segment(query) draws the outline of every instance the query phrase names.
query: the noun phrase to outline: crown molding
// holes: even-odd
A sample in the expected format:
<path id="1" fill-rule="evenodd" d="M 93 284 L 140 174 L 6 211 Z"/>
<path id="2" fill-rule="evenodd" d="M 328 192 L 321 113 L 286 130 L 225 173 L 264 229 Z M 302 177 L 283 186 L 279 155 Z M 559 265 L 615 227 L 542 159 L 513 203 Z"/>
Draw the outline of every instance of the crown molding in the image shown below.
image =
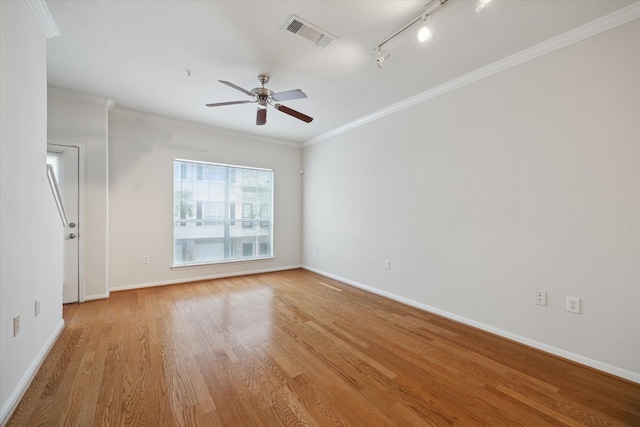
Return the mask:
<path id="1" fill-rule="evenodd" d="M 43 0 L 27 0 L 28 5 L 40 26 L 46 38 L 49 39 L 60 36 L 60 32 L 55 22 L 45 1 Z"/>
<path id="2" fill-rule="evenodd" d="M 292 142 L 257 136 L 235 131 L 218 128 L 207 125 L 159 116 L 151 114 L 138 112 L 121 108 L 113 108 L 109 114 L 115 116 L 133 119 L 145 122 L 176 127 L 189 130 L 208 133 L 219 136 L 242 139 L 284 146 L 298 148 L 303 148 L 300 144 Z"/>
<path id="3" fill-rule="evenodd" d="M 616 27 L 640 18 L 640 1 L 615 12 L 512 55 L 428 90 L 353 121 L 304 142 L 302 146 L 307 147 L 408 108 L 504 71 L 581 41 Z"/>
<path id="4" fill-rule="evenodd" d="M 113 100 L 93 96 L 71 91 L 64 89 L 52 86 L 48 86 L 48 96 L 51 96 L 64 99 L 87 103 L 106 107 L 108 109 L 112 109 L 115 104 Z"/>

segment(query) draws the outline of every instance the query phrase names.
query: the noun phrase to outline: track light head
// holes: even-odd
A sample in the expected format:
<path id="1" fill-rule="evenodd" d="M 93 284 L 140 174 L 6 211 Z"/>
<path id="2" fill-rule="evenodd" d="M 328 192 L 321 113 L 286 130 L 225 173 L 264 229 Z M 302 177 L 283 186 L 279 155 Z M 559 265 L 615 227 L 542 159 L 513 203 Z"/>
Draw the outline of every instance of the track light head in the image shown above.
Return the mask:
<path id="1" fill-rule="evenodd" d="M 480 14 L 484 9 L 492 0 L 478 0 L 478 3 L 475 10 L 477 14 Z"/>
<path id="2" fill-rule="evenodd" d="M 429 27 L 425 25 L 419 31 L 417 36 L 419 41 L 422 42 L 429 40 L 433 37 L 433 34 Z"/>
<path id="3" fill-rule="evenodd" d="M 375 50 L 376 54 L 376 58 L 375 58 L 378 68 L 382 68 L 382 63 L 387 59 L 390 57 L 390 53 L 386 51 L 381 51 L 379 46 Z"/>
<path id="4" fill-rule="evenodd" d="M 425 14 L 422 19 L 423 23 L 420 29 L 417 34 L 417 39 L 418 37 L 419 42 L 424 42 L 431 39 L 434 36 L 430 27 L 430 15 L 426 14 Z M 429 18 L 429 22 L 427 21 Z"/>

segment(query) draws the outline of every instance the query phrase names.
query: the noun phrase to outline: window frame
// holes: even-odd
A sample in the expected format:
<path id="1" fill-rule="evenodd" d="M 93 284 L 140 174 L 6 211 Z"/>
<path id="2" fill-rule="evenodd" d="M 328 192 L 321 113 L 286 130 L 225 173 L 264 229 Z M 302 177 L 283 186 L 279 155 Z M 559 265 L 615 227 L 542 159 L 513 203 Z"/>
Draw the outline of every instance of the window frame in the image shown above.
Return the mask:
<path id="1" fill-rule="evenodd" d="M 174 177 L 173 190 L 174 197 L 173 208 L 172 265 L 170 269 L 179 269 L 210 266 L 210 265 L 242 262 L 259 261 L 275 258 L 275 234 L 273 230 L 275 219 L 275 171 L 271 169 L 185 159 L 179 158 L 173 158 Z M 190 220 L 194 223 L 194 228 L 203 228 L 202 223 L 206 223 L 206 210 L 204 204 L 219 202 L 210 198 L 206 201 L 193 200 L 193 207 L 197 210 L 197 204 L 202 202 L 203 218 L 196 218 L 197 214 L 190 218 L 176 217 L 175 211 L 178 206 L 176 202 L 176 191 L 182 191 L 183 187 L 177 188 L 177 181 L 191 180 L 195 183 L 202 183 L 214 179 L 207 179 L 207 173 L 202 171 L 207 166 L 222 167 L 227 168 L 226 178 L 224 182 L 225 192 L 225 218 L 221 220 L 225 225 L 224 237 L 218 237 L 211 235 L 191 238 L 193 246 L 198 244 L 197 240 L 208 241 L 223 240 L 225 247 L 223 259 L 186 262 L 176 260 L 176 243 L 179 239 L 177 235 L 181 227 L 185 227 Z M 257 220 L 252 219 L 254 227 L 247 229 L 240 227 L 246 231 L 256 230 L 267 233 L 253 236 L 231 236 L 230 227 L 241 226 L 244 214 L 238 215 L 236 209 L 244 204 L 244 197 L 239 200 L 228 198 L 231 186 L 236 185 L 238 170 L 244 170 L 270 173 L 270 192 L 269 196 L 270 216 L 266 221 L 261 217 Z M 249 257 L 243 257 L 243 250 L 235 250 L 241 255 L 231 255 L 231 249 L 235 247 L 243 248 L 243 243 L 249 238 L 255 239 L 253 256 Z M 267 255 L 262 255 L 263 251 L 255 248 L 261 248 L 265 243 L 271 250 L 267 251 Z M 260 206 L 261 201 L 252 202 L 252 209 L 256 211 L 256 206 Z M 188 177 L 188 164 L 192 164 L 191 170 L 194 177 Z M 269 223 L 268 227 L 261 227 L 263 223 Z M 176 175 L 176 165 L 179 169 Z M 192 187 L 191 191 L 196 191 Z"/>

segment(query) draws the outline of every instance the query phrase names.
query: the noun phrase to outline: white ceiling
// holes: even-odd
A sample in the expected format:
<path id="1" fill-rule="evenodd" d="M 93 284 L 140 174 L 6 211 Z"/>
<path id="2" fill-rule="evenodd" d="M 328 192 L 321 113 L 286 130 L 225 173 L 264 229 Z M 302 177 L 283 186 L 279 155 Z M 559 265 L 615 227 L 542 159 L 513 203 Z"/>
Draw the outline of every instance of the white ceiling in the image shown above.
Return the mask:
<path id="1" fill-rule="evenodd" d="M 120 108 L 203 124 L 291 142 L 305 142 L 396 103 L 628 6 L 638 0 L 494 0 L 480 15 L 475 12 L 476 1 L 450 0 L 431 17 L 435 37 L 422 45 L 416 40 L 414 28 L 393 39 L 384 48 L 392 54 L 380 70 L 375 64 L 372 47 L 415 17 L 429 1 L 395 0 L 310 1 L 306 0 L 276 1 L 55 1 L 49 0 L 47 4 L 62 35 L 48 41 L 48 76 L 50 85 L 89 95 L 110 99 Z M 259 86 L 256 76 L 262 72 L 272 76 L 267 86 L 275 92 L 301 88 L 308 94 L 308 98 L 283 102 L 289 107 L 315 118 L 308 124 L 270 108 L 266 126 L 255 126 L 256 104 L 207 108 L 204 103 L 243 100 L 248 96 L 216 81 L 227 80 L 249 90 Z M 292 13 L 337 36 L 338 40 L 323 50 L 283 30 Z M 186 77 L 185 68 L 192 71 L 191 77 Z"/>

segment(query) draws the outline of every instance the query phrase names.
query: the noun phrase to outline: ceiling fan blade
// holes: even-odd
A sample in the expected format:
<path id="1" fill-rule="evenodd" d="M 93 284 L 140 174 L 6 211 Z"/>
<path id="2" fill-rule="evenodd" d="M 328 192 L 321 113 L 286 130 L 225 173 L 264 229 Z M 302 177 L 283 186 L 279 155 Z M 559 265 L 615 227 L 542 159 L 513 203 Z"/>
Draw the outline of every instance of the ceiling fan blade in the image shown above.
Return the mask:
<path id="1" fill-rule="evenodd" d="M 218 80 L 219 82 L 229 86 L 248 95 L 253 97 L 254 95 L 253 93 L 249 91 L 230 82 L 222 80 Z"/>
<path id="2" fill-rule="evenodd" d="M 285 91 L 272 94 L 272 98 L 277 101 L 284 101 L 303 98 L 307 98 L 306 93 L 300 89 L 293 90 Z"/>
<path id="3" fill-rule="evenodd" d="M 244 100 L 242 101 L 236 101 L 224 102 L 216 103 L 204 104 L 208 107 L 224 106 L 228 105 L 243 104 L 253 102 L 248 100 Z"/>
<path id="4" fill-rule="evenodd" d="M 303 121 L 307 123 L 310 123 L 313 119 L 313 118 L 297 111 L 283 105 L 277 104 L 273 106 L 280 111 L 291 116 Z"/>
<path id="5" fill-rule="evenodd" d="M 256 125 L 264 125 L 266 124 L 267 112 L 266 108 L 258 108 L 257 113 L 256 121 Z"/>

